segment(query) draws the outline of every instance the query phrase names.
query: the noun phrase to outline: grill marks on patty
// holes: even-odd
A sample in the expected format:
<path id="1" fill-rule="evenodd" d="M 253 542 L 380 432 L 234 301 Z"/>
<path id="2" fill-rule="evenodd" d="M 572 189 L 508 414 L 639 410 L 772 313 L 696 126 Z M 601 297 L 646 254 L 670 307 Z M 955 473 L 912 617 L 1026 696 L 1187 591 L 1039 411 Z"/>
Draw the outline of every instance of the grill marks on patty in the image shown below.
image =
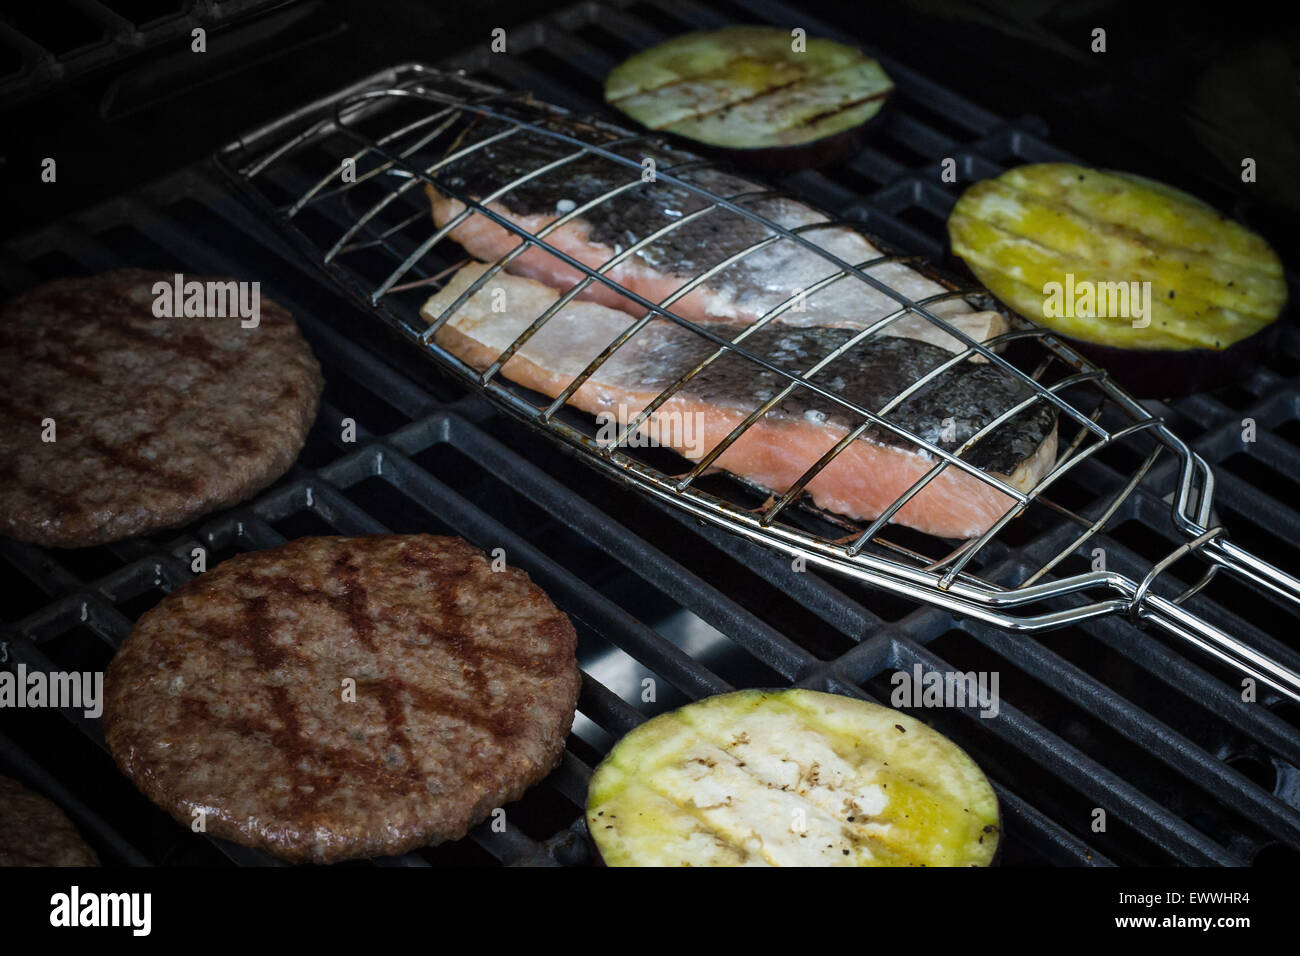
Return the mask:
<path id="1" fill-rule="evenodd" d="M 367 652 L 381 653 L 365 587 L 356 578 L 360 570 L 351 551 L 344 550 L 331 564 L 330 577 L 338 586 L 337 593 L 302 587 L 294 579 L 272 578 L 268 581 L 249 571 L 236 572 L 232 580 L 244 594 L 269 587 L 270 593 L 292 595 L 295 599 L 330 609 L 351 628 L 351 635 Z M 372 692 L 383 708 L 388 742 L 400 748 L 412 764 L 416 757 L 405 731 L 407 707 L 476 725 L 502 736 L 513 736 L 518 724 L 507 716 L 501 722 L 478 714 L 463 701 L 421 689 L 392 674 L 368 678 L 355 678 L 359 697 Z M 268 719 L 260 721 L 244 716 L 217 722 L 245 734 L 263 734 L 273 741 L 288 767 L 318 758 L 336 769 L 355 771 L 364 768 L 353 752 L 316 745 L 302 732 L 292 697 L 283 685 L 266 686 L 271 712 Z M 270 598 L 260 593 L 242 600 L 242 613 L 233 615 L 230 624 L 207 625 L 214 638 L 236 644 L 252 656 L 263 673 L 272 674 L 285 667 L 307 668 L 312 661 L 279 642 L 269 611 Z M 478 665 L 469 662 L 479 657 L 472 639 L 451 629 L 446 618 L 436 627 L 422 620 L 416 622 L 417 631 L 452 648 L 453 656 L 466 659 L 466 669 L 477 675 L 478 690 L 487 691 Z M 445 610 L 458 581 L 444 582 L 435 606 Z M 419 778 L 409 768 L 400 774 L 388 774 L 396 786 Z M 534 662 L 504 655 L 513 664 L 521 667 Z M 466 577 L 467 566 L 455 576 L 459 579 Z M 211 711 L 204 712 L 204 719 L 212 720 Z M 334 783 L 334 776 L 319 782 Z"/>
<path id="2" fill-rule="evenodd" d="M 325 861 L 402 852 L 418 845 L 461 837 L 473 823 L 519 796 L 558 762 L 573 716 L 580 683 L 572 624 L 520 570 L 494 571 L 480 551 L 455 538 L 386 535 L 357 538 L 306 538 L 272 550 L 237 556 L 182 587 L 142 617 L 108 670 L 105 687 L 105 734 L 118 765 L 152 799 L 188 826 L 195 808 L 205 810 L 208 832 L 272 851 L 291 860 Z M 343 701 L 343 679 L 356 681 L 356 702 Z"/>
<path id="3" fill-rule="evenodd" d="M 80 546 L 106 542 L 179 524 L 244 499 L 269 484 L 293 464 L 314 418 L 324 379 L 290 313 L 263 297 L 258 327 L 244 330 L 238 317 L 163 318 L 152 315 L 153 283 L 172 280 L 172 274 L 126 269 L 88 278 L 59 280 L 34 288 L 0 308 L 0 459 L 14 463 L 0 474 L 0 533 L 43 545 Z M 49 417 L 56 422 L 57 441 L 42 442 L 42 422 Z"/>

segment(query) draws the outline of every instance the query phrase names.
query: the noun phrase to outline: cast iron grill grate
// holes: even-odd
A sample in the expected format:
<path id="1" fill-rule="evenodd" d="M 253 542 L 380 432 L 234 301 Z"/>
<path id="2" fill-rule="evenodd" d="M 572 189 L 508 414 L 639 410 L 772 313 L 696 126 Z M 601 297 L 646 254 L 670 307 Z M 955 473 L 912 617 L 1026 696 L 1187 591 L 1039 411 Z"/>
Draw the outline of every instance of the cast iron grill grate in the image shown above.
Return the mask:
<path id="1" fill-rule="evenodd" d="M 644 716 L 728 687 L 798 685 L 889 700 L 894 670 L 998 670 L 1003 710 L 991 721 L 967 711 L 917 711 L 967 749 L 994 779 L 1005 809 L 1007 863 L 1286 863 L 1300 850 L 1300 712 L 1276 698 L 1242 704 L 1235 676 L 1119 619 L 1096 620 L 1038 638 L 1016 637 L 810 570 L 796 573 L 786 559 L 607 483 L 483 401 L 436 377 L 396 344 L 371 342 L 371 319 L 334 296 L 205 169 L 190 170 L 15 243 L 0 262 L 0 280 L 11 291 L 42 279 L 128 264 L 254 278 L 298 316 L 327 373 L 326 401 L 298 468 L 252 503 L 177 532 L 76 552 L 47 552 L 4 541 L 6 660 L 66 670 L 102 667 L 139 613 L 187 577 L 191 548 L 208 547 L 209 561 L 302 534 L 378 530 L 451 532 L 485 548 L 504 547 L 577 622 L 585 678 L 578 722 L 562 769 L 509 810 L 506 834 L 481 828 L 467 841 L 402 857 L 397 863 L 582 863 L 589 859 L 579 820 L 586 776 L 610 743 Z M 942 247 L 942 218 L 952 199 L 930 174 L 945 148 L 981 176 L 1010 162 L 1059 157 L 1033 129 L 1007 126 L 896 64 L 885 62 L 903 94 L 880 140 L 843 168 L 792 177 L 787 184 L 821 205 L 848 211 L 886 239 L 931 256 Z M 1300 536 L 1300 515 L 1289 505 L 1300 437 L 1300 339 L 1289 329 L 1280 352 L 1238 389 L 1155 408 L 1220 471 L 1216 505 L 1237 536 L 1265 558 L 1286 565 Z M 154 809 L 112 768 L 95 721 L 35 711 L 0 712 L 0 770 L 57 797 L 108 861 L 265 863 L 267 858 L 190 833 Z M 513 36 L 517 56 L 477 58 L 483 75 L 578 109 L 592 106 L 606 58 L 681 29 L 711 26 L 726 16 L 687 3 L 613 10 L 582 6 Z M 1218 578 L 1188 605 L 1214 623 L 1294 661 L 1295 612 Z M 1168 504 L 1141 489 L 1125 501 L 1102 539 L 1109 565 L 1132 573 L 1177 543 L 1150 540 L 1149 521 Z M 1039 529 L 997 553 L 982 575 L 1021 575 L 1049 552 L 1051 529 Z M 1083 507 L 1115 489 L 1120 471 L 1101 465 L 1068 485 L 1071 507 Z M 792 15 L 765 3 L 744 16 L 786 22 Z M 339 441 L 343 416 L 361 425 L 355 446 Z M 1240 421 L 1254 418 L 1260 440 L 1243 446 Z M 658 700 L 640 700 L 641 678 L 657 678 Z M 1107 832 L 1091 832 L 1095 807 L 1108 811 Z M 557 52 L 571 65 L 551 70 Z"/>
<path id="2" fill-rule="evenodd" d="M 99 67 L 114 64 L 142 50 L 173 41 L 188 49 L 191 31 L 197 27 L 212 30 L 232 24 L 276 6 L 278 0 L 47 0 L 36 5 L 13 5 L 0 18 L 0 95 L 26 95 L 81 75 Z"/>

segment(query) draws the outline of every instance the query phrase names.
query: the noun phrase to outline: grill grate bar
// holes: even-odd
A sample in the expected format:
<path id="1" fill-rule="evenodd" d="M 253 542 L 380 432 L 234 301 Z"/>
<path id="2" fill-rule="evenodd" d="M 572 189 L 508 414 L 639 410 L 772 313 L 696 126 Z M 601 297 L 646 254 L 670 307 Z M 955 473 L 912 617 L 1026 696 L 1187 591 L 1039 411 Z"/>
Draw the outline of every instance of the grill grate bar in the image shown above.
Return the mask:
<path id="1" fill-rule="evenodd" d="M 149 22 L 139 25 L 98 0 L 61 0 L 62 13 L 67 15 L 69 7 L 76 13 L 74 19 L 92 21 L 103 29 L 99 37 L 77 47 L 57 54 L 40 42 L 8 22 L 0 22 L 0 34 L 6 43 L 22 52 L 26 69 L 6 77 L 0 84 L 0 91 L 7 97 L 31 95 L 62 81 L 73 79 L 101 66 L 114 63 L 145 48 L 153 49 L 181 37 L 187 38 L 194 27 L 201 27 L 211 30 L 266 11 L 275 5 L 275 0 L 225 0 L 195 3 L 178 0 L 172 11 L 156 16 Z"/>
<path id="2" fill-rule="evenodd" d="M 1084 841 L 1033 807 L 994 777 L 991 781 L 1004 813 L 1003 824 L 1004 832 L 1008 829 L 1006 821 L 1011 820 L 1028 836 L 1036 851 L 1045 858 L 1060 865 L 1083 866 L 1104 866 L 1113 865 L 1109 859 L 1091 847 Z M 826 689 L 832 692 L 879 702 L 854 682 L 831 677 Z M 882 636 L 882 640 L 891 656 L 893 651 L 889 641 Z"/>
<path id="3" fill-rule="evenodd" d="M 38 643 L 20 632 L 6 639 L 6 663 L 25 665 L 30 673 L 35 671 L 48 672 L 55 669 L 53 662 L 41 649 Z M 103 734 L 97 719 L 87 717 L 81 708 L 63 706 L 56 708 L 63 717 L 99 748 L 106 749 Z"/>
<path id="4" fill-rule="evenodd" d="M 1300 766 L 1300 741 L 1294 728 L 1263 707 L 1244 702 L 1239 692 L 1235 692 L 1194 664 L 1155 641 L 1135 641 L 1130 628 L 1103 620 L 1081 625 L 1091 638 L 1140 667 L 1147 673 L 1178 694 L 1182 695 L 1211 711 L 1215 717 L 1241 731 L 1262 746 L 1278 754 L 1280 758 Z"/>
<path id="5" fill-rule="evenodd" d="M 1056 862 L 1063 865 L 1110 867 L 1115 865 L 1111 860 L 1061 828 L 1053 825 L 1046 817 L 1015 794 L 1001 785 L 995 784 L 995 790 L 1002 808 L 1004 821 L 1010 820 L 1012 826 L 1030 829 L 1038 833 L 1043 841 L 1039 847 Z"/>
<path id="6" fill-rule="evenodd" d="M 61 807 L 81 830 L 92 832 L 96 843 L 109 850 L 112 856 L 127 866 L 149 866 L 151 861 L 100 814 L 88 806 L 75 794 L 44 768 L 41 762 L 29 754 L 6 735 L 0 733 L 0 766 L 6 775 L 23 781 L 26 785 L 51 798 Z"/>
<path id="7" fill-rule="evenodd" d="M 1244 776 L 1167 726 L 1147 714 L 1139 716 L 1123 705 L 1122 699 L 1098 682 L 1038 643 L 998 641 L 987 634 L 975 633 L 976 639 L 1017 666 L 1033 673 L 1055 691 L 1140 745 L 1148 752 L 1226 805 L 1238 809 L 1243 816 L 1258 823 L 1277 838 L 1290 842 L 1300 841 L 1300 811 L 1283 805 Z"/>
<path id="8" fill-rule="evenodd" d="M 40 650 L 37 644 L 20 635 L 7 643 L 12 662 L 26 664 L 30 669 L 48 673 L 58 669 L 55 663 Z M 261 852 L 205 835 L 205 839 L 234 862 L 241 865 L 281 865 L 279 861 Z M 88 718 L 81 711 L 60 707 L 58 712 L 96 747 L 104 752 L 108 750 L 99 718 Z M 94 831 L 100 840 L 111 840 L 115 834 L 113 830 L 102 825 L 100 819 L 88 817 L 82 821 Z M 136 862 L 141 855 L 138 851 L 131 850 L 123 855 L 123 862 Z M 111 618 L 120 616 L 111 608 L 105 608 L 100 612 Z M 104 637 L 102 626 L 87 621 L 92 629 Z M 121 636 L 111 642 L 120 645 Z M 118 850 L 117 842 L 112 842 L 113 849 Z"/>
<path id="9" fill-rule="evenodd" d="M 716 629 L 726 633 L 784 676 L 793 679 L 814 662 L 811 655 L 783 635 L 684 568 L 664 552 L 639 539 L 617 533 L 611 520 L 602 511 L 581 507 L 583 501 L 554 480 L 526 468 L 523 459 L 499 443 L 450 416 L 446 421 L 448 436 L 460 448 L 473 451 L 478 462 L 501 473 L 520 474 L 531 480 L 522 487 L 530 499 L 556 513 L 571 516 L 567 527 L 587 538 L 620 563 L 635 570 L 646 582 L 679 601 Z M 392 437 L 393 445 L 402 443 L 401 432 Z"/>
<path id="10" fill-rule="evenodd" d="M 492 542 L 503 548 L 514 564 L 525 568 L 561 608 L 608 635 L 616 635 L 616 643 L 685 692 L 701 696 L 729 691 L 731 687 L 674 646 L 664 642 L 652 631 L 632 619 L 623 609 L 588 586 L 573 579 L 551 559 L 469 504 L 467 500 L 402 457 L 389 453 L 384 469 L 419 496 L 415 505 L 448 523 L 469 540 Z"/>
<path id="11" fill-rule="evenodd" d="M 1065 741 L 1036 724 L 1003 700 L 998 720 L 991 723 L 990 731 L 1059 776 L 1108 811 L 1119 816 L 1154 843 L 1189 864 L 1243 865 L 1243 861 L 1170 812 L 1155 806 L 1136 788 Z M 905 637 L 894 641 L 897 668 L 908 671 L 918 662 L 927 671 L 949 672 L 954 669 L 938 657 Z M 978 716 L 965 712 L 970 719 L 980 721 Z"/>

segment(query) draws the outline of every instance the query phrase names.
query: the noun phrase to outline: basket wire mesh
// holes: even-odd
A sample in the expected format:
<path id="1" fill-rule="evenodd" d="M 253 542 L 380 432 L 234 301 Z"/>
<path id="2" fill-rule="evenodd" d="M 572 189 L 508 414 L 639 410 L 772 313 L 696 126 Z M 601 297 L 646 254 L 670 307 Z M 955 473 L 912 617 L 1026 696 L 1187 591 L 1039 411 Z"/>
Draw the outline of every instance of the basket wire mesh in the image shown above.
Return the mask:
<path id="1" fill-rule="evenodd" d="M 249 201 L 276 222 L 314 264 L 422 351 L 503 408 L 576 450 L 591 465 L 660 499 L 750 540 L 896 593 L 1019 632 L 1038 632 L 1117 612 L 1154 624 L 1295 700 L 1300 700 L 1300 675 L 1182 607 L 1221 570 L 1232 571 L 1284 600 L 1300 603 L 1300 581 L 1233 544 L 1213 516 L 1214 475 L 1206 462 L 1101 370 L 1047 330 L 1002 309 L 1009 330 L 981 342 L 935 312 L 935 305 L 963 300 L 975 308 L 996 308 L 985 291 L 962 287 L 915 258 L 889 251 L 859 262 L 846 261 L 816 241 L 817 231 L 860 228 L 836 217 L 789 227 L 753 209 L 754 201 L 789 195 L 754 185 L 730 195 L 716 194 L 691 177 L 716 165 L 691 156 L 655 171 L 654 182 L 693 197 L 699 206 L 644 234 L 594 268 L 555 244 L 556 233 L 594 209 L 643 185 L 643 165 L 626 151 L 658 141 L 450 72 L 409 64 L 358 84 L 243 138 L 222 152 L 217 161 Z M 786 488 L 770 491 L 759 507 L 746 505 L 744 491 L 701 487 L 721 456 L 776 406 L 797 391 L 817 396 L 857 422 Z M 670 471 L 636 453 L 629 440 L 668 401 L 725 355 L 738 358 L 784 383 L 685 470 Z M 668 322 L 708 342 L 712 349 L 620 427 L 615 440 L 598 441 L 589 422 L 567 412 L 572 396 L 624 345 L 653 322 Z M 476 368 L 435 341 L 438 331 L 473 297 L 528 250 L 543 250 L 580 275 L 483 369 Z M 541 397 L 508 381 L 501 371 L 543 327 L 595 283 L 635 304 L 640 314 L 553 397 Z M 827 275 L 790 295 L 731 336 L 675 312 L 672 306 L 728 268 L 782 241 L 826 261 Z M 1142 483 L 1162 454 L 1178 462 L 1168 518 L 1181 544 L 1137 580 L 1106 569 L 1056 576 L 1052 572 L 1089 542 Z M 803 494 L 811 481 L 871 429 L 928 455 L 934 464 L 875 518 L 863 523 L 816 511 Z M 915 315 L 962 346 L 877 408 L 865 407 L 814 377 L 906 316 Z M 793 371 L 746 347 L 747 340 L 814 296 L 844 282 L 865 284 L 896 304 L 802 371 Z M 949 370 L 969 362 L 986 363 L 1025 389 L 1027 396 L 983 423 L 959 446 L 948 450 L 894 421 L 890 414 Z M 765 237 L 701 270 L 660 301 L 645 298 L 609 275 L 659 240 L 720 210 L 762 227 Z M 958 543 L 901 531 L 890 520 L 949 469 L 955 469 L 1006 496 L 1008 509 L 977 536 Z M 1044 404 L 1054 410 L 1064 439 L 1049 470 L 1031 488 L 1020 488 L 966 460 L 972 449 L 1028 409 Z M 605 163 L 610 187 L 530 231 L 491 205 L 528 183 L 558 174 L 579 160 Z M 1061 548 L 1012 582 L 980 578 L 978 557 L 1031 508 L 1079 527 Z M 518 239 L 430 322 L 419 318 L 419 299 L 441 288 L 466 256 L 449 236 L 472 217 L 481 217 Z M 479 197 L 458 189 L 441 174 L 490 147 L 509 149 L 512 141 L 549 143 L 555 156 Z M 1132 460 L 1128 480 L 1101 505 L 1082 515 L 1051 497 L 1052 486 L 1089 458 L 1118 448 Z M 870 271 L 884 264 L 903 264 L 940 283 L 946 290 L 914 300 Z M 1167 596 L 1157 593 L 1157 581 L 1169 568 L 1191 554 L 1203 559 L 1205 571 L 1195 583 Z M 431 185 L 463 207 L 437 227 L 417 186 Z M 320 176 L 308 184 L 285 173 L 289 156 L 319 163 Z M 1030 352 L 1013 362 L 1007 355 L 1011 346 Z"/>

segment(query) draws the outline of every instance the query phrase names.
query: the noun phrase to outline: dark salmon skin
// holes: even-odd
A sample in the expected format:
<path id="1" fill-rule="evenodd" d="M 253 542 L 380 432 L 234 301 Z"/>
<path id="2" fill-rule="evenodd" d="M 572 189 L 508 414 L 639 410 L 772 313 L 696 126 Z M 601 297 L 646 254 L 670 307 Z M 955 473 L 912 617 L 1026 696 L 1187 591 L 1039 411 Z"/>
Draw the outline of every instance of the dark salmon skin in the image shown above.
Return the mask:
<path id="1" fill-rule="evenodd" d="M 680 222 L 607 271 L 610 278 L 651 302 L 663 302 L 701 274 L 761 242 L 764 246 L 730 263 L 670 305 L 674 311 L 694 321 L 745 325 L 790 302 L 777 321 L 787 325 L 863 328 L 900 310 L 896 300 L 853 275 L 819 286 L 841 270 L 820 253 L 740 212 L 719 207 L 691 219 L 712 204 L 698 193 L 658 178 L 661 172 L 708 191 L 797 234 L 852 266 L 860 266 L 883 255 L 859 231 L 832 222 L 811 208 L 730 173 L 699 164 L 697 158 L 653 140 L 609 144 L 609 150 L 634 162 L 633 167 L 591 152 L 496 195 L 503 187 L 575 152 L 574 145 L 528 130 L 488 143 L 485 138 L 502 128 L 487 122 L 462 148 L 473 149 L 438 172 L 437 186 L 426 187 L 437 225 L 446 225 L 466 209 L 460 198 L 486 200 L 489 209 L 534 235 L 585 203 L 614 193 L 547 235 L 545 241 L 593 269 L 661 230 Z M 497 260 L 519 245 L 520 236 L 476 212 L 453 228 L 449 236 L 479 260 Z M 930 303 L 931 312 L 974 340 L 984 341 L 1007 330 L 1007 322 L 997 311 L 976 311 L 961 298 Z M 563 290 L 582 279 L 582 271 L 536 246 L 509 262 L 507 269 Z M 881 262 L 864 271 L 917 302 L 949 290 L 901 262 Z M 968 343 L 919 315 L 904 312 L 881 333 L 923 340 L 955 352 Z M 608 287 L 594 282 L 582 296 L 606 305 L 639 314 L 645 309 Z"/>

